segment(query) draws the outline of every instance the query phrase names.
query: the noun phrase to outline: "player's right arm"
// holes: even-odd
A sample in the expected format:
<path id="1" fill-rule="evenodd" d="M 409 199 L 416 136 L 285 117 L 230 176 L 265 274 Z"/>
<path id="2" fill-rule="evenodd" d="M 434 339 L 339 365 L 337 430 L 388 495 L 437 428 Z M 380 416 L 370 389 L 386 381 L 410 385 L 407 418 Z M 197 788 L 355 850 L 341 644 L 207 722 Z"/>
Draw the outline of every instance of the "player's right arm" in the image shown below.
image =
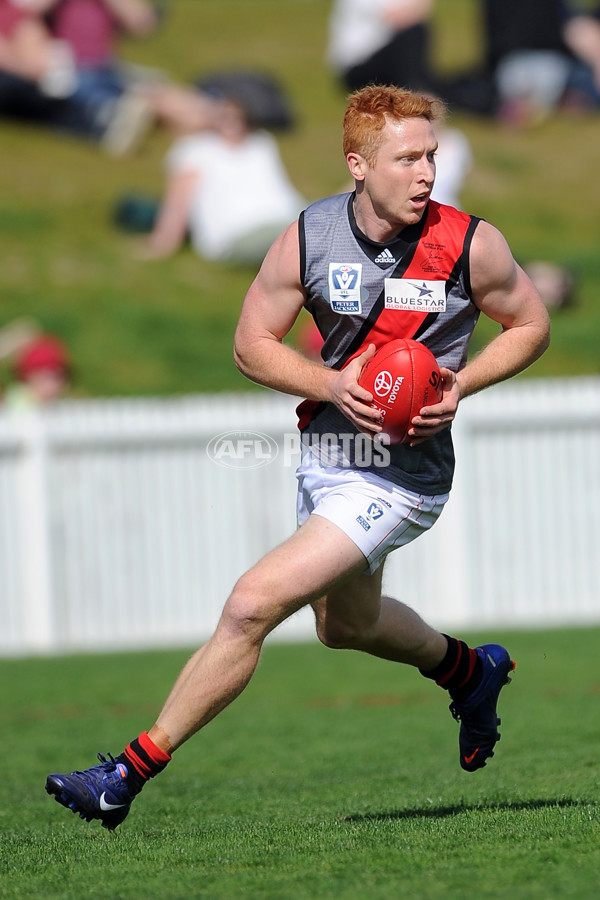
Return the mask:
<path id="1" fill-rule="evenodd" d="M 443 400 L 438 404 L 423 408 L 420 415 L 412 420 L 414 426 L 410 433 L 416 443 L 434 434 L 452 422 L 461 399 L 511 377 L 528 367 L 544 352 L 549 343 L 550 330 L 548 313 L 536 289 L 522 268 L 517 264 L 502 233 L 485 221 L 480 221 L 473 237 L 470 254 L 471 281 L 473 300 L 481 312 L 500 325 L 500 331 L 459 373 L 443 368 Z"/>
<path id="2" fill-rule="evenodd" d="M 473 237 L 470 256 L 473 300 L 482 313 L 499 325 L 502 330 L 457 374 L 462 398 L 513 376 L 527 368 L 546 351 L 550 338 L 550 320 L 540 295 L 527 275 L 515 260 L 502 232 L 483 220 L 478 225 Z"/>
<path id="3" fill-rule="evenodd" d="M 305 291 L 300 279 L 300 258 L 297 221 L 287 228 L 271 247 L 245 298 L 235 334 L 234 357 L 237 367 L 249 379 L 276 390 L 316 401 L 333 402 L 359 429 L 373 433 L 380 431 L 379 412 L 371 408 L 372 394 L 359 386 L 357 380 L 363 365 L 374 352 L 374 347 L 370 348 L 340 372 L 311 361 L 283 341 L 295 322 L 305 302 Z"/>

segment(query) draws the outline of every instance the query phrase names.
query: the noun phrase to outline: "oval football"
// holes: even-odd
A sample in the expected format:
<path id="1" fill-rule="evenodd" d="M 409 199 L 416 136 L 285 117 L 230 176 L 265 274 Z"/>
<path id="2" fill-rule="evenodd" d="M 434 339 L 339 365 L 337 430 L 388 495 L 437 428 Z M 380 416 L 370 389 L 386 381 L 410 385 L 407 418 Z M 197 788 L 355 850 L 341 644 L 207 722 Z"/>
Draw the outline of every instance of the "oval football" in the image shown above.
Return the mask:
<path id="1" fill-rule="evenodd" d="M 381 410 L 383 417 L 383 432 L 392 444 L 405 443 L 409 440 L 408 433 L 412 420 L 424 406 L 440 402 L 442 395 L 442 381 L 437 362 L 431 351 L 420 342 L 410 339 L 397 339 L 384 344 L 364 366 L 358 382 L 373 395 L 373 406 Z"/>

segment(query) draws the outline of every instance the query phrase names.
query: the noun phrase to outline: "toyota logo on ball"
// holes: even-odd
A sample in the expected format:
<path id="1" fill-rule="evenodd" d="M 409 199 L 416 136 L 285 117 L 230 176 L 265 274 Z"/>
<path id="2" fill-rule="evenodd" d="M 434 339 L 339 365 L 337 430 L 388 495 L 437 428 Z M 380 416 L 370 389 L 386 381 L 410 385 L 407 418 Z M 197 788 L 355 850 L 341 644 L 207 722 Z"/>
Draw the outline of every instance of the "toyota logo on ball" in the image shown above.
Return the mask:
<path id="1" fill-rule="evenodd" d="M 382 371 L 375 377 L 374 386 L 375 393 L 379 396 L 383 396 L 389 393 L 392 387 L 392 377 L 390 371 Z"/>

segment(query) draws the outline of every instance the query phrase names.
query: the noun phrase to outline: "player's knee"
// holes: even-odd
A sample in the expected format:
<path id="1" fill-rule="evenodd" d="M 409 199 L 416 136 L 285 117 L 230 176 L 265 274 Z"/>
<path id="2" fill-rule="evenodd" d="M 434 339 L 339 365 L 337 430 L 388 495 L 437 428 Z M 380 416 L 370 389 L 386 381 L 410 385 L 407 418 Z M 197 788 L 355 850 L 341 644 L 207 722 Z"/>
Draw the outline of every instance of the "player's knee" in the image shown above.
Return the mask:
<path id="1" fill-rule="evenodd" d="M 225 605 L 222 616 L 222 625 L 232 633 L 242 635 L 252 640 L 261 640 L 268 634 L 277 623 L 274 612 L 259 590 L 242 577 L 235 586 Z"/>
<path id="2" fill-rule="evenodd" d="M 258 606 L 253 602 L 253 598 L 233 593 L 224 607 L 221 619 L 221 625 L 233 635 L 244 636 L 250 639 L 259 639 L 268 633 L 267 623 Z"/>
<path id="3" fill-rule="evenodd" d="M 331 649 L 353 649 L 360 643 L 361 635 L 361 629 L 357 628 L 355 624 L 329 618 L 330 619 L 317 619 L 317 635 L 321 643 Z"/>

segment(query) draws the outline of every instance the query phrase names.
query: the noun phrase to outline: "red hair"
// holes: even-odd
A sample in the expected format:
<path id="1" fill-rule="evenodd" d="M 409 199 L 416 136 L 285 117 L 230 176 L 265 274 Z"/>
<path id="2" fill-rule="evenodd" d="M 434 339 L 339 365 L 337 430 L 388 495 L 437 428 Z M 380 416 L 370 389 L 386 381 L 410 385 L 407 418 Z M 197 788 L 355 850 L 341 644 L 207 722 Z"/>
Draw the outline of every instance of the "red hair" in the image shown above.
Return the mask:
<path id="1" fill-rule="evenodd" d="M 372 166 L 382 141 L 382 133 L 388 121 L 422 117 L 430 121 L 443 118 L 446 112 L 446 107 L 442 100 L 394 86 L 370 85 L 350 94 L 343 121 L 343 150 L 346 157 L 350 153 L 359 153 Z"/>

